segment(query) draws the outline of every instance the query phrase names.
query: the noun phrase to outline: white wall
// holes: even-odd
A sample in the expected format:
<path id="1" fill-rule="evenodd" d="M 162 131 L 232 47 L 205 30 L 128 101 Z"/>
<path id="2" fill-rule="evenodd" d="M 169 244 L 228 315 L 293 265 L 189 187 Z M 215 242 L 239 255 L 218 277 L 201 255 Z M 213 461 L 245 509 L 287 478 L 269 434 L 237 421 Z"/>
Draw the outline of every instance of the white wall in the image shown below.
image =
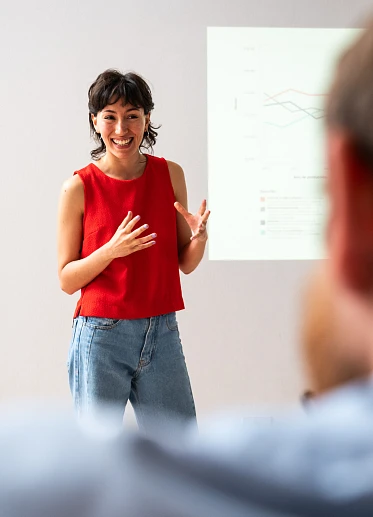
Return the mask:
<path id="1" fill-rule="evenodd" d="M 90 145 L 87 118 L 87 89 L 98 74 L 108 67 L 136 70 L 152 83 L 156 107 L 153 120 L 162 125 L 155 153 L 181 163 L 186 173 L 191 208 L 195 209 L 207 193 L 206 104 L 206 26 L 355 27 L 370 5 L 371 1 L 313 0 L 200 0 L 87 1 L 22 0 L 2 6 L 0 22 L 0 94 L 1 104 L 0 133 L 3 153 L 0 196 L 1 234 L 1 304 L 2 324 L 0 346 L 1 356 L 0 399 L 38 395 L 69 400 L 65 363 L 76 296 L 70 298 L 59 290 L 56 263 L 56 212 L 60 187 L 64 179 L 89 162 Z M 179 315 L 180 328 L 199 412 L 236 403 L 277 403 L 296 399 L 304 386 L 297 354 L 298 289 L 302 279 L 312 266 L 310 262 L 208 262 L 207 257 L 197 272 L 182 280 L 187 310 Z"/>

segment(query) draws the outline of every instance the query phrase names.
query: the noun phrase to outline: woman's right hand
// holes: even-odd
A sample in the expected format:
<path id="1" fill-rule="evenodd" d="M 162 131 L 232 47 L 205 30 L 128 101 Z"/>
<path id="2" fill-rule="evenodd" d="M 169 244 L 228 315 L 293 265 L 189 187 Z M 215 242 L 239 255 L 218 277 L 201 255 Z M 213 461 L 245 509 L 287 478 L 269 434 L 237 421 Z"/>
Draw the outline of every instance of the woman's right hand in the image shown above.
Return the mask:
<path id="1" fill-rule="evenodd" d="M 150 227 L 146 224 L 135 230 L 133 229 L 140 219 L 140 216 L 133 217 L 133 215 L 130 210 L 122 223 L 121 223 L 113 236 L 107 244 L 114 260 L 114 258 L 124 257 L 133 253 L 150 247 L 155 245 L 156 241 L 154 240 L 157 236 L 157 234 L 153 233 L 143 237 L 139 236 Z"/>
<path id="2" fill-rule="evenodd" d="M 139 229 L 133 230 L 141 217 L 133 218 L 133 214 L 129 212 L 112 237 L 108 242 L 83 258 L 81 256 L 83 239 L 84 195 L 84 188 L 83 183 L 79 175 L 75 175 L 64 182 L 60 197 L 58 220 L 58 271 L 61 289 L 68 294 L 72 294 L 87 285 L 108 267 L 113 259 L 125 256 L 149 247 L 155 244 L 155 234 L 151 234 L 141 238 L 148 225 L 142 225 Z"/>

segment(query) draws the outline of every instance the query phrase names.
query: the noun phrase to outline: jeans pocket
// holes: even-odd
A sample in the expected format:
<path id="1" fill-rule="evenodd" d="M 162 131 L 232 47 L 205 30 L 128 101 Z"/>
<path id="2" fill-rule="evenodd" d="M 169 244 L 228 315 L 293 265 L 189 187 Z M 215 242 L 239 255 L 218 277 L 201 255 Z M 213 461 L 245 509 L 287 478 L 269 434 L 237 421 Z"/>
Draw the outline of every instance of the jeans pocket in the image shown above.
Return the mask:
<path id="1" fill-rule="evenodd" d="M 69 370 L 72 357 L 74 348 L 76 331 L 78 321 L 78 317 L 73 320 L 72 331 L 72 335 L 68 352 L 67 363 L 67 369 Z"/>
<path id="2" fill-rule="evenodd" d="M 85 318 L 85 325 L 95 329 L 100 329 L 107 330 L 111 329 L 115 327 L 120 323 L 121 319 L 105 318 L 89 316 Z"/>
<path id="3" fill-rule="evenodd" d="M 173 331 L 177 331 L 178 329 L 178 325 L 175 312 L 170 313 L 166 314 L 166 323 L 169 330 Z"/>

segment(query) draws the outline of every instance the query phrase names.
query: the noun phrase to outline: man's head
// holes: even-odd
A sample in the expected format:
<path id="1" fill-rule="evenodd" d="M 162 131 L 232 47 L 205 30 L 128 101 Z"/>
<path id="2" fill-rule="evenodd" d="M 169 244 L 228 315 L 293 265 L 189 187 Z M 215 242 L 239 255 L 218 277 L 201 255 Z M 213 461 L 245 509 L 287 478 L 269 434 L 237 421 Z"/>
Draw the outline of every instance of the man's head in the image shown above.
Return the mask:
<path id="1" fill-rule="evenodd" d="M 367 375 L 373 370 L 373 22 L 342 56 L 337 67 L 327 104 L 327 151 L 328 173 L 327 187 L 330 204 L 330 210 L 327 230 L 328 260 L 313 280 L 308 291 L 303 337 L 306 362 L 313 388 L 319 393 L 353 379 Z"/>

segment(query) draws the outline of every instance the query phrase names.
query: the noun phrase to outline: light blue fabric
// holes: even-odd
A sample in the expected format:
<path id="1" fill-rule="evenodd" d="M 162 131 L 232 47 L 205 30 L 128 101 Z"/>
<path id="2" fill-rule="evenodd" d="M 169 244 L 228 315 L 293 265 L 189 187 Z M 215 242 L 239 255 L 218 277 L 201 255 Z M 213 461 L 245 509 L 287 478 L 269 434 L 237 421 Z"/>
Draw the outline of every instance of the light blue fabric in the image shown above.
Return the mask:
<path id="1" fill-rule="evenodd" d="M 152 440 L 139 434 L 92 435 L 93 428 L 87 436 L 69 419 L 43 411 L 27 414 L 21 410 L 12 415 L 2 415 L 0 422 L 0 515 L 6 517 L 216 517 L 325 517 L 371 517 L 373 513 L 373 382 L 370 378 L 336 391 L 316 403 L 310 413 L 291 412 L 285 415 L 275 415 L 272 426 L 251 426 L 242 413 L 236 417 L 226 414 L 202 426 L 199 433 L 194 429 L 170 429 Z"/>
<path id="2" fill-rule="evenodd" d="M 139 426 L 145 430 L 157 415 L 195 421 L 195 407 L 178 328 L 175 312 L 149 318 L 129 320 L 79 316 L 73 322 L 73 334 L 68 359 L 69 382 L 76 410 L 80 416 L 88 412 L 93 413 L 102 404 L 110 404 L 117 417 L 118 423 L 122 422 L 126 403 L 130 400 L 135 412 Z"/>
<path id="3" fill-rule="evenodd" d="M 138 437 L 133 441 L 131 449 L 131 475 L 127 479 L 128 491 L 131 496 L 131 516 L 180 517 L 303 516 L 364 517 L 373 516 L 373 381 L 369 379 L 345 387 L 315 402 L 311 412 L 303 415 L 297 411 L 275 416 L 272 426 L 249 426 L 250 418 L 243 423 L 242 416 L 222 416 L 201 429 L 199 435 L 192 433 L 181 441 L 178 437 L 174 443 L 157 443 Z M 149 487 L 141 496 L 141 505 L 137 501 L 141 492 L 139 478 Z"/>

